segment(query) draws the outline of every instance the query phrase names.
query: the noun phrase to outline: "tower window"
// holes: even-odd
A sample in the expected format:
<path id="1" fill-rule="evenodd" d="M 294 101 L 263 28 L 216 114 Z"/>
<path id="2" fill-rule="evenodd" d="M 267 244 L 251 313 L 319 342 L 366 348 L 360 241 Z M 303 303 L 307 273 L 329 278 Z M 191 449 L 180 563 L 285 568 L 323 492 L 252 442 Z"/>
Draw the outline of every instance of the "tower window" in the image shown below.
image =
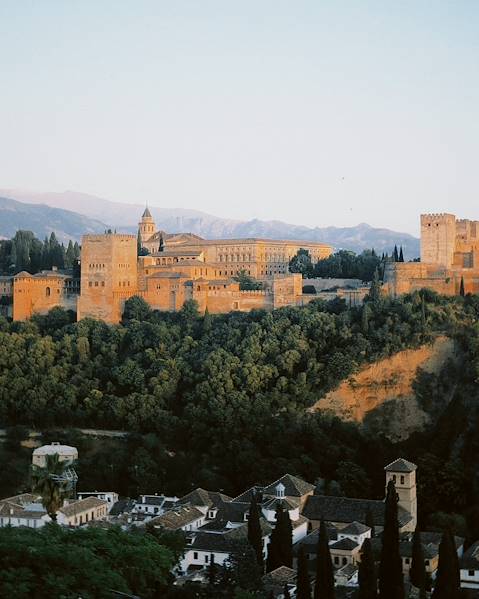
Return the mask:
<path id="1" fill-rule="evenodd" d="M 51 295 L 51 291 L 50 287 L 46 287 L 46 295 L 47 297 Z"/>

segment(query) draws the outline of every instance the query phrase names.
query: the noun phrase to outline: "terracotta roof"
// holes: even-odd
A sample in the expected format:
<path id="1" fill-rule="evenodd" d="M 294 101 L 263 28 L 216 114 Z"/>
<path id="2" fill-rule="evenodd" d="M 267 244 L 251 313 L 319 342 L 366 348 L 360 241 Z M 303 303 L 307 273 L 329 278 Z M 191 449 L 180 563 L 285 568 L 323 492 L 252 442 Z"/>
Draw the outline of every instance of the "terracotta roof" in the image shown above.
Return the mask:
<path id="1" fill-rule="evenodd" d="M 359 548 L 359 544 L 351 539 L 347 538 L 342 539 L 335 542 L 330 545 L 330 550 L 352 551 Z"/>
<path id="2" fill-rule="evenodd" d="M 177 530 L 204 517 L 204 515 L 200 510 L 193 506 L 183 505 L 184 506 L 179 506 L 172 509 L 160 516 L 154 518 L 149 522 L 154 526 L 161 526 L 173 530 Z"/>
<path id="3" fill-rule="evenodd" d="M 385 503 L 381 500 L 353 499 L 353 498 L 318 495 L 312 495 L 307 498 L 302 514 L 309 519 L 318 521 L 322 519 L 328 522 L 351 523 L 355 521 L 360 522 L 364 522 L 368 511 L 370 509 L 375 526 L 384 526 L 384 521 Z M 412 518 L 408 512 L 400 507 L 398 507 L 398 519 L 401 527 L 407 524 Z"/>
<path id="4" fill-rule="evenodd" d="M 291 497 L 301 497 L 315 490 L 315 486 L 295 476 L 289 474 L 285 474 L 279 479 L 264 488 L 262 493 L 274 495 L 276 491 L 276 486 L 281 483 L 285 488 L 285 495 Z"/>
<path id="5" fill-rule="evenodd" d="M 92 509 L 99 507 L 108 505 L 107 501 L 99 499 L 95 497 L 87 497 L 87 498 L 69 503 L 69 504 L 61 508 L 60 508 L 59 512 L 68 517 L 77 515 L 86 511 Z"/>
<path id="6" fill-rule="evenodd" d="M 390 472 L 398 472 L 409 473 L 415 471 L 418 467 L 413 463 L 408 461 L 402 458 L 399 458 L 394 461 L 386 466 L 383 470 Z"/>

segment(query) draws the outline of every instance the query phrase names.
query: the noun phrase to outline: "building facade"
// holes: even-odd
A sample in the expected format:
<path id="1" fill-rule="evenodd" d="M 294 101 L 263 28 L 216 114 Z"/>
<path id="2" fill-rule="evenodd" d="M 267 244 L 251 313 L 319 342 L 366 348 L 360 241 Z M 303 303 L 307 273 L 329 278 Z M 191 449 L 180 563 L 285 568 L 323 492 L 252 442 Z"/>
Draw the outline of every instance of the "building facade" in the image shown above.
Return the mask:
<path id="1" fill-rule="evenodd" d="M 112 323 L 120 322 L 125 302 L 133 296 L 141 296 L 154 310 L 177 311 L 189 300 L 196 300 L 201 312 L 220 313 L 258 309 L 270 310 L 284 306 L 302 305 L 314 299 L 314 295 L 303 295 L 301 275 L 288 272 L 289 261 L 301 247 L 309 250 L 314 262 L 331 254 L 332 248 L 326 244 L 254 239 L 241 239 L 210 241 L 191 234 L 168 234 L 157 230 L 150 213 L 147 208 L 139 222 L 138 236 L 108 232 L 102 235 L 83 235 L 81 250 L 81 276 L 79 280 L 64 272 L 50 271 L 34 275 L 24 272 L 0 280 L 0 305 L 4 314 L 16 320 L 25 320 L 36 314 L 42 314 L 57 306 L 76 311 L 78 319 L 89 317 Z M 241 271 L 261 282 L 261 290 L 241 291 L 238 281 L 234 279 Z M 138 244 L 148 251 L 138 253 Z"/>
<path id="2" fill-rule="evenodd" d="M 479 221 L 464 220 L 458 219 L 452 214 L 423 214 L 421 218 L 421 225 L 420 262 L 405 262 L 388 263 L 385 268 L 384 279 L 384 288 L 386 293 L 396 296 L 424 288 L 428 288 L 445 295 L 459 295 L 462 286 L 465 293 L 479 293 Z"/>

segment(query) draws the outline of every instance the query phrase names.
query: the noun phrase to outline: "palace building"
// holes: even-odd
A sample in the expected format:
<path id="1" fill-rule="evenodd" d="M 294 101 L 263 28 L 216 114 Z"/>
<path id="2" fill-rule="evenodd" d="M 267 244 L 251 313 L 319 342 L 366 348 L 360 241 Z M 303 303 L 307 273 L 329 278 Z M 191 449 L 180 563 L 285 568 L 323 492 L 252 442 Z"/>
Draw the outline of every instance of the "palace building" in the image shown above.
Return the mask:
<path id="1" fill-rule="evenodd" d="M 49 271 L 32 275 L 25 272 L 0 280 L 0 308 L 5 313 L 11 298 L 11 314 L 15 320 L 24 320 L 36 313 L 44 313 L 57 305 L 77 311 L 77 318 L 92 317 L 114 324 L 120 321 L 125 301 L 134 296 L 141 296 L 153 309 L 177 311 L 189 300 L 197 301 L 201 312 L 222 313 L 238 310 L 270 309 L 308 303 L 315 295 L 303 295 L 301 275 L 288 272 L 289 261 L 302 248 L 309 250 L 313 263 L 332 254 L 332 246 L 320 243 L 249 238 L 240 239 L 206 240 L 191 234 L 170 234 L 157 230 L 150 212 L 146 207 L 139 224 L 138 236 L 112 233 L 86 235 L 82 237 L 81 258 L 81 279 L 75 279 L 68 273 Z M 261 290 L 244 291 L 234 277 L 243 272 L 261 282 Z M 143 250 L 138 253 L 138 243 Z"/>
<path id="2" fill-rule="evenodd" d="M 395 296 L 424 288 L 430 289 L 445 295 L 459 295 L 462 285 L 465 293 L 479 293 L 479 221 L 463 220 L 457 219 L 453 214 L 423 214 L 421 218 L 421 251 L 420 262 L 405 262 L 388 263 L 385 268 L 384 279 L 384 289 L 386 293 Z"/>

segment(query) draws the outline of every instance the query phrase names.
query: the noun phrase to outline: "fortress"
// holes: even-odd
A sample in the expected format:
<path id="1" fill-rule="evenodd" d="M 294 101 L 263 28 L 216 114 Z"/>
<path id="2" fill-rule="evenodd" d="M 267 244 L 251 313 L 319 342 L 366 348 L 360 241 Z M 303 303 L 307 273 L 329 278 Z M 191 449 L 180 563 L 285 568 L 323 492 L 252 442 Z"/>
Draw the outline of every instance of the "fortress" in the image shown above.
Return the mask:
<path id="1" fill-rule="evenodd" d="M 77 319 L 91 317 L 114 323 L 120 322 L 126 300 L 136 295 L 142 297 L 153 309 L 175 311 L 179 310 L 187 300 L 197 300 L 200 312 L 222 313 L 236 310 L 271 309 L 283 306 L 300 305 L 311 300 L 315 295 L 303 296 L 301 275 L 288 272 L 289 261 L 302 248 L 309 250 L 313 263 L 332 254 L 331 246 L 320 243 L 250 238 L 240 239 L 206 240 L 191 234 L 170 234 L 157 230 L 148 207 L 143 214 L 138 227 L 138 236 L 112 233 L 83 236 L 81 247 L 81 280 L 59 271 L 44 271 L 34 275 L 23 271 L 12 277 L 0 277 L 0 299 L 5 298 L 4 305 L 10 304 L 10 314 L 14 320 L 26 320 L 36 313 L 44 313 L 57 305 L 77 312 Z M 235 278 L 241 271 L 262 283 L 261 290 L 243 291 Z"/>
<path id="2" fill-rule="evenodd" d="M 424 288 L 428 288 L 445 295 L 459 295 L 461 288 L 461 282 L 465 293 L 479 293 L 479 221 L 459 220 L 453 214 L 444 214 L 427 214 L 421 215 L 421 251 L 420 262 L 398 262 L 386 264 L 384 276 L 384 289 L 386 293 L 395 296 Z"/>

